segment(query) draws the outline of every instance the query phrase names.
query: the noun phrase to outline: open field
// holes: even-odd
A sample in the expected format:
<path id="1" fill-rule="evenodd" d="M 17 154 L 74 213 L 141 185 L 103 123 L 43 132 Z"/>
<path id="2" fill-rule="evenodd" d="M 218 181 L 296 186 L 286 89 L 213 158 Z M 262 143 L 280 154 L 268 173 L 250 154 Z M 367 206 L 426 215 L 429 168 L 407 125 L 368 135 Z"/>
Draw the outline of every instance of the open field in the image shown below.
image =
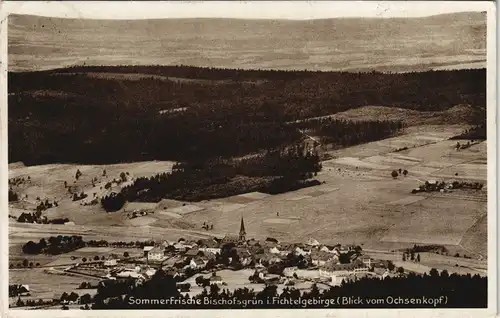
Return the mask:
<path id="1" fill-rule="evenodd" d="M 285 218 L 269 218 L 264 220 L 264 223 L 279 224 L 288 224 L 299 221 L 297 219 Z"/>
<path id="2" fill-rule="evenodd" d="M 419 243 L 458 245 L 466 232 L 486 210 L 485 192 L 456 190 L 449 194 L 426 193 L 417 195 L 410 194 L 411 190 L 429 179 L 441 180 L 440 175 L 442 169 L 447 167 L 460 175 L 463 163 L 487 157 L 482 143 L 457 152 L 453 147 L 456 142 L 446 140 L 462 130 L 458 127 L 426 126 L 412 129 L 409 134 L 389 139 L 396 141 L 414 142 L 414 148 L 392 154 L 394 147 L 380 148 L 379 143 L 392 144 L 385 140 L 335 151 L 338 158 L 323 162 L 323 170 L 317 177 L 326 183 L 318 186 L 269 197 L 251 203 L 232 211 L 209 207 L 204 211 L 191 214 L 185 218 L 193 223 L 202 218 L 213 220 L 215 230 L 236 234 L 240 218 L 244 216 L 248 236 L 264 238 L 270 236 L 283 240 L 304 240 L 312 236 L 321 242 L 342 243 L 376 244 L 388 241 L 397 242 L 402 246 Z M 401 168 L 410 170 L 407 177 L 400 176 L 394 181 L 390 176 L 390 171 Z M 449 174 L 444 180 L 461 180 Z M 474 246 L 484 252 L 487 243 L 484 239 L 481 248 Z M 476 175 L 479 181 L 485 182 L 485 176 Z M 354 160 L 349 155 L 354 154 L 363 155 Z M 468 236 L 480 235 L 478 230 L 471 232 Z M 298 217 L 297 221 L 289 221 L 291 217 Z M 469 243 L 475 239 L 468 238 Z"/>
<path id="3" fill-rule="evenodd" d="M 30 288 L 31 298 L 51 299 L 55 296 L 59 296 L 64 292 L 70 293 L 76 289 L 83 281 L 89 281 L 96 283 L 100 280 L 89 277 L 77 277 L 66 275 L 50 274 L 46 273 L 44 269 L 32 269 L 30 270 L 9 270 L 9 284 L 28 284 Z"/>
<path id="4" fill-rule="evenodd" d="M 443 198 L 428 198 L 405 208 L 413 213 L 411 217 L 392 227 L 382 239 L 382 241 L 405 242 L 409 243 L 416 242 L 427 244 L 458 245 L 467 229 L 471 227 L 475 222 L 477 217 L 483 213 L 486 213 L 486 203 L 478 203 L 473 201 L 461 200 L 457 200 L 451 204 L 449 199 Z"/>
<path id="5" fill-rule="evenodd" d="M 368 254 L 373 258 L 390 260 L 393 261 L 396 266 L 401 266 L 406 269 L 422 273 L 429 273 L 430 268 L 436 268 L 440 270 L 446 269 L 450 273 L 464 274 L 469 273 L 482 275 L 486 275 L 487 269 L 487 263 L 485 260 L 467 259 L 460 257 L 447 256 L 433 253 L 419 253 L 421 257 L 421 261 L 419 264 L 409 261 L 402 261 L 402 256 L 401 252 L 397 253 L 381 252 L 377 252 L 372 250 L 368 250 Z"/>

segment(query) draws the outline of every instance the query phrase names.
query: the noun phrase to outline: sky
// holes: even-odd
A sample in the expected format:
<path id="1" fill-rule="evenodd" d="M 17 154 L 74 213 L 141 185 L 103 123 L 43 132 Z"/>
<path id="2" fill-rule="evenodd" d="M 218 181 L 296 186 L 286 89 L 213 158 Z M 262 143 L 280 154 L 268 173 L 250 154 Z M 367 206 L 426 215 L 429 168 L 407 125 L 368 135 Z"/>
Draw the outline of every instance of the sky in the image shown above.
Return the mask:
<path id="1" fill-rule="evenodd" d="M 483 1 L 359 1 L 278 1 L 254 1 L 240 2 L 218 1 L 196 2 L 103 2 L 90 2 L 66 1 L 62 2 L 48 1 L 44 2 L 32 1 L 19 1 L 11 2 L 7 1 L 2 4 L 3 13 L 27 14 L 54 17 L 94 19 L 151 19 L 174 18 L 226 18 L 249 19 L 286 19 L 297 20 L 320 19 L 342 17 L 420 17 L 446 13 L 473 11 L 485 11 L 495 5 L 491 2 Z"/>

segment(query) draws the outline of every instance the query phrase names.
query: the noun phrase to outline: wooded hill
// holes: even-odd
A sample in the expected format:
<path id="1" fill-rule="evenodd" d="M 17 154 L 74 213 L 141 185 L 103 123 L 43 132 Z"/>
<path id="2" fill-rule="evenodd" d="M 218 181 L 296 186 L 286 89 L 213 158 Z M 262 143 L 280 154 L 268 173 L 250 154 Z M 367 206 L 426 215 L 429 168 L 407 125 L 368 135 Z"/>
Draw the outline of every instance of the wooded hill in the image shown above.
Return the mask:
<path id="1" fill-rule="evenodd" d="M 84 163 L 111 163 L 144 160 L 184 160 L 238 156 L 297 143 L 303 136 L 297 128 L 286 122 L 331 114 L 366 105 L 382 105 L 417 110 L 445 110 L 459 104 L 486 107 L 486 69 L 393 74 L 372 72 L 368 73 L 248 70 L 202 68 L 183 66 L 133 66 L 107 67 L 76 67 L 39 72 L 9 73 L 9 162 L 23 161 L 27 165 L 59 162 Z M 356 129 L 360 136 L 370 136 L 377 131 L 381 132 L 377 138 L 387 138 L 400 126 L 396 123 L 356 123 Z M 317 121 L 318 127 L 307 127 L 316 131 L 327 131 L 331 142 L 354 128 L 348 122 L 338 125 Z M 338 143 L 344 146 L 367 141 L 361 137 Z"/>

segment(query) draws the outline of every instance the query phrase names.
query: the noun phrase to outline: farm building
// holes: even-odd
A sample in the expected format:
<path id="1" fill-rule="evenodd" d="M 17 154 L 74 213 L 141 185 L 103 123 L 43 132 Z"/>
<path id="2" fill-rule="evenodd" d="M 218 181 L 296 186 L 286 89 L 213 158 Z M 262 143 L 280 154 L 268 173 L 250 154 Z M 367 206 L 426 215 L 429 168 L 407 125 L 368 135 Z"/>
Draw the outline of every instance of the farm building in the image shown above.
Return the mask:
<path id="1" fill-rule="evenodd" d="M 134 212 L 139 213 L 143 212 L 147 213 L 154 212 L 157 208 L 158 204 L 156 203 L 142 202 L 127 202 L 124 207 L 124 212 L 128 213 L 132 213 Z"/>

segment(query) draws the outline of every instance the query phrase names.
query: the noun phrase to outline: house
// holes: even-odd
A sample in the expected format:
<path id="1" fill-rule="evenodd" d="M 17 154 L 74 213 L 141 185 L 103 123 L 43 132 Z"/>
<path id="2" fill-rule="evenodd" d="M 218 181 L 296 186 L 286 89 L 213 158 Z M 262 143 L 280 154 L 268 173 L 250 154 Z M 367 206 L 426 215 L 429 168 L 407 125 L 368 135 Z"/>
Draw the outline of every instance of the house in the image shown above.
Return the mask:
<path id="1" fill-rule="evenodd" d="M 219 244 L 216 240 L 212 239 L 207 239 L 203 240 L 200 240 L 199 248 L 198 249 L 203 252 L 210 252 L 214 254 L 220 254 L 221 252 L 221 248 L 220 250 Z"/>
<path id="2" fill-rule="evenodd" d="M 344 246 L 339 246 L 339 252 L 342 253 L 348 253 L 352 251 L 355 251 L 356 249 L 357 248 L 353 245 L 348 245 Z"/>
<path id="3" fill-rule="evenodd" d="M 300 255 L 304 256 L 312 254 L 310 250 L 305 250 L 300 247 L 297 246 L 294 251 L 295 255 Z"/>
<path id="4" fill-rule="evenodd" d="M 171 246 L 172 246 L 176 243 L 172 241 L 165 240 L 162 244 L 162 246 L 166 248 L 166 247 Z"/>
<path id="5" fill-rule="evenodd" d="M 125 270 L 127 271 L 123 271 L 116 274 L 116 277 L 123 278 L 135 278 L 133 279 L 145 278 L 141 275 L 143 274 L 138 273 L 135 271 L 129 271 Z"/>
<path id="6" fill-rule="evenodd" d="M 388 260 L 372 260 L 372 264 L 374 268 L 380 268 L 385 269 L 389 268 L 390 261 Z"/>
<path id="7" fill-rule="evenodd" d="M 147 268 L 142 274 L 148 277 L 152 277 L 156 272 L 156 269 L 152 268 Z"/>
<path id="8" fill-rule="evenodd" d="M 280 276 L 278 275 L 273 275 L 269 274 L 269 275 L 263 277 L 264 283 L 267 284 L 272 284 L 270 285 L 279 284 L 280 282 Z"/>
<path id="9" fill-rule="evenodd" d="M 291 267 L 286 267 L 283 271 L 283 275 L 287 277 L 293 277 L 296 272 L 298 268 L 295 266 Z"/>
<path id="10" fill-rule="evenodd" d="M 282 252 L 275 246 L 271 248 L 270 247 L 269 252 L 272 254 L 278 254 L 278 255 Z"/>
<path id="11" fill-rule="evenodd" d="M 235 250 L 239 260 L 242 266 L 246 266 L 250 264 L 251 263 L 253 259 L 252 255 L 248 250 L 247 248 L 243 247 L 237 247 L 233 250 Z M 232 258 L 230 256 L 230 262 Z"/>
<path id="12" fill-rule="evenodd" d="M 187 250 L 187 246 L 183 243 L 181 242 L 179 242 L 173 245 L 175 249 L 175 251 L 179 252 L 183 252 Z"/>
<path id="13" fill-rule="evenodd" d="M 108 257 L 108 259 L 104 261 L 103 265 L 106 266 L 116 266 L 117 264 L 117 259 L 115 258 L 110 257 L 109 259 Z"/>
<path id="14" fill-rule="evenodd" d="M 217 275 L 214 275 L 210 277 L 210 285 L 214 284 L 218 285 L 222 285 L 223 283 L 222 277 Z"/>
<path id="15" fill-rule="evenodd" d="M 258 241 L 253 238 L 249 240 L 248 239 L 247 244 L 248 246 L 252 246 L 252 247 L 254 246 L 259 247 L 262 245 L 258 242 L 260 241 Z"/>
<path id="16" fill-rule="evenodd" d="M 331 253 L 322 251 L 313 251 L 315 252 L 311 253 L 311 258 L 312 264 L 317 266 L 321 266 L 325 265 L 329 260 L 333 263 L 338 263 L 338 256 L 335 255 Z"/>
<path id="17" fill-rule="evenodd" d="M 212 239 L 200 239 L 198 242 L 199 247 L 219 247 L 219 243 L 218 242 L 215 238 L 210 238 Z"/>
<path id="18" fill-rule="evenodd" d="M 150 261 L 162 261 L 165 257 L 165 252 L 163 248 L 164 247 L 155 247 L 149 251 L 147 257 L 149 262 Z"/>
<path id="19" fill-rule="evenodd" d="M 326 245 L 323 245 L 319 250 L 323 252 L 332 253 L 332 249 L 331 251 Z"/>
<path id="20" fill-rule="evenodd" d="M 271 264 L 269 265 L 277 263 L 282 262 L 282 258 L 279 256 L 273 256 L 268 259 L 268 263 Z"/>
<path id="21" fill-rule="evenodd" d="M 184 261 L 184 257 L 178 256 L 173 256 L 163 262 L 163 266 L 168 266 L 172 267 L 179 263 L 183 262 Z"/>
<path id="22" fill-rule="evenodd" d="M 184 255 L 184 256 L 189 257 L 194 257 L 198 256 L 200 251 L 196 248 L 191 248 L 193 249 L 189 249 Z"/>
<path id="23" fill-rule="evenodd" d="M 281 256 L 279 255 L 267 253 L 263 254 L 259 254 L 255 256 L 256 263 L 261 265 L 266 264 L 266 263 L 270 265 L 272 264 L 281 262 L 282 260 Z"/>
<path id="24" fill-rule="evenodd" d="M 217 247 L 201 247 L 197 250 L 204 252 L 208 252 L 216 255 L 221 253 L 221 249 Z"/>
<path id="25" fill-rule="evenodd" d="M 206 262 L 200 258 L 192 258 L 188 266 L 192 268 L 193 269 L 201 269 L 205 267 L 206 266 Z"/>
<path id="26" fill-rule="evenodd" d="M 17 285 L 17 294 L 20 296 L 26 296 L 30 295 L 30 290 L 29 285 L 23 284 L 19 284 L 21 285 Z"/>
<path id="27" fill-rule="evenodd" d="M 147 257 L 149 252 L 150 251 L 155 247 L 153 246 L 144 246 L 143 248 L 144 256 Z"/>
<path id="28" fill-rule="evenodd" d="M 213 253 L 206 251 L 208 252 L 202 252 L 203 254 L 202 259 L 208 262 L 210 260 L 216 260 L 216 255 Z"/>
<path id="29" fill-rule="evenodd" d="M 240 242 L 240 240 L 239 236 L 233 235 L 226 235 L 221 241 L 222 244 L 226 244 L 233 243 L 236 245 Z"/>
<path id="30" fill-rule="evenodd" d="M 373 264 L 373 259 L 368 256 L 364 255 L 358 258 L 359 259 L 364 263 L 362 264 L 365 264 L 369 269 Z"/>
<path id="31" fill-rule="evenodd" d="M 139 215 L 144 215 L 148 213 L 152 212 L 157 209 L 157 203 L 139 202 L 127 202 L 122 210 L 127 213 L 132 213 L 134 212 Z"/>
<path id="32" fill-rule="evenodd" d="M 379 276 L 379 278 L 386 278 L 384 277 L 388 276 L 389 272 L 387 269 L 378 267 L 375 267 L 373 271 L 375 274 Z"/>
<path id="33" fill-rule="evenodd" d="M 313 238 L 309 238 L 306 244 L 310 246 L 316 247 L 320 245 L 320 243 L 316 240 Z"/>
<path id="34" fill-rule="evenodd" d="M 279 241 L 276 239 L 271 237 L 267 237 L 265 241 L 265 243 L 279 244 Z"/>
<path id="35" fill-rule="evenodd" d="M 291 251 L 288 249 L 280 249 L 279 246 L 274 246 L 269 249 L 269 252 L 272 254 L 283 256 L 287 256 Z"/>
<path id="36" fill-rule="evenodd" d="M 167 276 L 168 275 L 174 277 L 178 276 L 179 275 L 176 268 L 172 267 L 168 267 L 165 272 Z"/>
<path id="37" fill-rule="evenodd" d="M 357 272 L 365 272 L 369 269 L 363 264 L 361 260 L 357 260 L 347 264 L 336 264 L 332 262 L 328 262 L 324 265 L 320 267 L 320 277 L 335 277 L 343 273 L 347 273 L 351 274 Z"/>

